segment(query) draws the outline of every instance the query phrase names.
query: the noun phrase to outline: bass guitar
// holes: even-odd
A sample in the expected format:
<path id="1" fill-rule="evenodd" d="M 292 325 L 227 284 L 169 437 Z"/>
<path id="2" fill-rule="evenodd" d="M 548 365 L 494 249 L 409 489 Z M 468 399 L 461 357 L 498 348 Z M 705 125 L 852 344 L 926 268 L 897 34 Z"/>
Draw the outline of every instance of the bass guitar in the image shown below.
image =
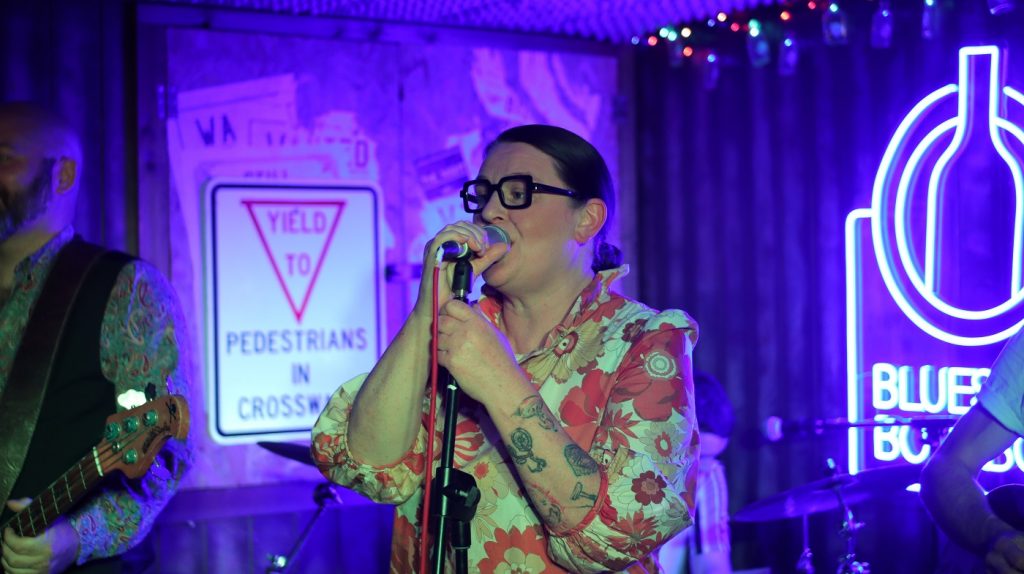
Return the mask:
<path id="1" fill-rule="evenodd" d="M 120 472 L 130 478 L 139 478 L 146 473 L 165 443 L 171 438 L 185 439 L 189 428 L 189 414 L 187 404 L 181 395 L 170 395 L 157 398 L 135 408 L 111 415 L 106 421 L 103 439 L 75 464 L 34 498 L 30 504 L 3 524 L 0 531 L 10 526 L 19 536 L 35 537 L 42 533 L 59 517 L 78 502 L 105 477 L 114 472 Z"/>

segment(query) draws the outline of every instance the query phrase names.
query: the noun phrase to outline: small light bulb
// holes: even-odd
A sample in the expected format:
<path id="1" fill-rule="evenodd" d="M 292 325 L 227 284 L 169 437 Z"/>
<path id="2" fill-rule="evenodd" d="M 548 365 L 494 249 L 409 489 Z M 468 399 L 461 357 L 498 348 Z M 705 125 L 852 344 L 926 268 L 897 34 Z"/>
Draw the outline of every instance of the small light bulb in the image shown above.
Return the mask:
<path id="1" fill-rule="evenodd" d="M 922 15 L 922 27 L 921 34 L 924 39 L 930 39 L 934 38 L 938 35 L 940 26 L 940 13 L 937 4 L 932 0 L 925 0 Z"/>
<path id="2" fill-rule="evenodd" d="M 822 21 L 823 35 L 825 43 L 830 46 L 845 45 L 848 39 L 847 18 L 846 13 L 840 9 L 839 4 L 831 3 L 827 12 L 823 12 Z"/>
<path id="3" fill-rule="evenodd" d="M 889 0 L 881 0 L 878 8 L 872 18 L 870 37 L 871 46 L 875 48 L 888 48 L 891 44 L 893 32 L 893 20 L 891 11 L 889 9 Z"/>
<path id="4" fill-rule="evenodd" d="M 778 74 L 781 76 L 792 76 L 796 71 L 799 58 L 799 53 L 798 44 L 792 32 L 786 32 L 778 52 Z"/>
<path id="5" fill-rule="evenodd" d="M 703 71 L 703 85 L 706 90 L 713 90 L 717 87 L 720 74 L 720 68 L 717 56 L 714 52 L 709 52 L 702 67 Z"/>

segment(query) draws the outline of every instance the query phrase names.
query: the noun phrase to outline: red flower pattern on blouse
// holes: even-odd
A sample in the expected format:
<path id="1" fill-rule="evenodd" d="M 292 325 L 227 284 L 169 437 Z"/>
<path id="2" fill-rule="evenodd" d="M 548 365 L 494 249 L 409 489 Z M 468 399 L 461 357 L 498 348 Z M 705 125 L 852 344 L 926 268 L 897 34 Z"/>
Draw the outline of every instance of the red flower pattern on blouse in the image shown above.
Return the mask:
<path id="1" fill-rule="evenodd" d="M 632 414 L 627 413 L 620 409 L 615 409 L 606 413 L 595 438 L 595 442 L 603 443 L 610 439 L 611 443 L 611 450 L 615 450 L 619 448 L 628 448 L 631 439 L 638 438 L 631 428 L 640 422 L 632 418 Z"/>
<path id="2" fill-rule="evenodd" d="M 636 496 L 636 500 L 645 506 L 663 501 L 665 495 L 664 490 L 667 485 L 663 478 L 650 471 L 643 473 L 632 481 L 632 489 Z"/>
<path id="3" fill-rule="evenodd" d="M 641 418 L 659 421 L 667 420 L 674 412 L 682 414 L 684 397 L 681 388 L 677 382 L 680 373 L 676 358 L 682 350 L 668 346 L 681 345 L 680 341 L 657 339 L 638 342 L 630 352 L 640 359 L 632 364 L 621 374 L 619 383 L 613 391 L 613 399 L 618 400 L 632 400 L 635 411 Z"/>
<path id="4" fill-rule="evenodd" d="M 612 525 L 615 530 L 622 532 L 626 536 L 610 538 L 610 542 L 616 546 L 622 548 L 628 553 L 641 555 L 649 552 L 663 541 L 659 539 L 658 533 L 655 522 L 655 516 L 646 516 L 643 512 L 638 510 L 632 516 L 623 518 Z"/>
<path id="5" fill-rule="evenodd" d="M 570 390 L 561 404 L 559 414 L 568 427 L 567 429 L 578 443 L 582 437 L 592 437 L 596 431 L 602 408 L 607 399 L 605 389 L 607 385 L 606 375 L 597 369 L 585 375 L 581 385 Z"/>
<path id="6" fill-rule="evenodd" d="M 547 551 L 543 537 L 535 526 L 522 530 L 513 527 L 508 532 L 499 528 L 494 531 L 495 539 L 484 544 L 486 558 L 479 563 L 478 567 L 481 573 L 510 574 L 534 574 L 545 571 L 547 567 Z"/>

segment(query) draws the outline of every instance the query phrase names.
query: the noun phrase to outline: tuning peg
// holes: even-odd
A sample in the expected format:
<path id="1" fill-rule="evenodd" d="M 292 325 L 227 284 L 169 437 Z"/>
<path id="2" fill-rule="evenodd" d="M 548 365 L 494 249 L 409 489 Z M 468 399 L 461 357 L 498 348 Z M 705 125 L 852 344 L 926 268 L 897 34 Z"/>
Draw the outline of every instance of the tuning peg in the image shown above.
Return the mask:
<path id="1" fill-rule="evenodd" d="M 138 452 L 134 449 L 128 449 L 124 454 L 122 458 L 125 463 L 130 465 L 138 462 Z"/>

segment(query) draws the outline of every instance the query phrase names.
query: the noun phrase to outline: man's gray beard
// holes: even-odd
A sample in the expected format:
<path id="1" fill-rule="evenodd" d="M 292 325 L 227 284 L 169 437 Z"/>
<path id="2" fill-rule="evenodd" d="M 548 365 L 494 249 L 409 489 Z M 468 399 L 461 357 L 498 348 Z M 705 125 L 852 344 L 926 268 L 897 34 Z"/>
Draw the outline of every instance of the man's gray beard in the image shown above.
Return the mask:
<path id="1" fill-rule="evenodd" d="M 6 242 L 9 238 L 44 214 L 49 206 L 49 198 L 52 179 L 51 174 L 56 160 L 46 158 L 41 164 L 38 172 L 23 194 L 14 197 L 8 190 L 0 190 L 3 196 L 5 210 L 0 215 L 0 243 Z"/>

